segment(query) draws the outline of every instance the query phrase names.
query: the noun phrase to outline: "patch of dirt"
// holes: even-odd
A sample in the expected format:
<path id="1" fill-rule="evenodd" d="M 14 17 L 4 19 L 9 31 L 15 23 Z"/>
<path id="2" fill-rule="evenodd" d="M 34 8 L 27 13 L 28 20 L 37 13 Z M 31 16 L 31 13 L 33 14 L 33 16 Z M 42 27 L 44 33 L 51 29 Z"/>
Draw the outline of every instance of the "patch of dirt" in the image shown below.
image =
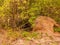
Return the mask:
<path id="1" fill-rule="evenodd" d="M 7 38 L 7 35 L 5 31 L 5 34 L 1 34 L 0 32 L 0 45 L 60 45 L 60 36 L 56 36 L 52 34 L 52 35 L 45 33 L 44 33 L 40 31 L 41 32 L 38 32 L 42 34 L 39 36 L 42 36 L 37 39 L 28 37 L 29 40 L 28 40 L 24 38 L 13 39 L 11 40 L 9 39 L 10 37 Z M 54 32 L 54 34 L 55 34 L 55 33 Z M 60 35 L 60 34 L 59 33 L 59 35 Z"/>
<path id="2" fill-rule="evenodd" d="M 60 37 L 53 36 L 53 37 L 46 34 L 42 33 L 42 38 L 38 39 L 30 38 L 32 39 L 28 38 L 31 40 L 21 39 L 19 39 L 13 42 L 12 41 L 12 45 L 60 45 Z"/>

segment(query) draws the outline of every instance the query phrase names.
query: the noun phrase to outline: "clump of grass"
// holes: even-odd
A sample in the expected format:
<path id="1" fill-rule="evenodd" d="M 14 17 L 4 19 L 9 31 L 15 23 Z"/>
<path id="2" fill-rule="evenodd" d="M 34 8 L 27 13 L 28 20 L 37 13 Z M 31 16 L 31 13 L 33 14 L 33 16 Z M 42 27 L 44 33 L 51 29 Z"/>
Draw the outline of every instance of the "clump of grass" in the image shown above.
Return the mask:
<path id="1" fill-rule="evenodd" d="M 23 36 L 21 37 L 24 37 L 28 39 L 28 37 L 31 38 L 37 38 L 38 34 L 37 32 L 32 32 L 22 31 L 21 35 Z"/>
<path id="2" fill-rule="evenodd" d="M 51 43 L 49 44 L 51 45 L 58 45 L 57 42 L 53 42 Z"/>
<path id="3" fill-rule="evenodd" d="M 55 27 L 54 30 L 54 32 L 60 32 L 60 28 Z"/>
<path id="4" fill-rule="evenodd" d="M 30 33 L 26 31 L 22 31 L 21 33 L 22 37 L 26 37 L 30 35 Z"/>
<path id="5" fill-rule="evenodd" d="M 7 36 L 9 40 L 14 40 L 18 38 L 24 38 L 30 40 L 31 39 L 34 38 L 36 39 L 40 36 L 38 32 L 34 32 L 22 31 L 13 31 L 12 29 L 8 29 L 7 32 Z M 29 39 L 29 38 L 30 38 L 30 39 Z"/>
<path id="6" fill-rule="evenodd" d="M 51 39 L 53 39 L 53 37 L 48 35 L 46 32 L 46 36 L 47 36 Z"/>
<path id="7" fill-rule="evenodd" d="M 10 40 L 14 40 L 18 38 L 19 36 L 20 38 L 20 32 L 16 31 L 13 31 L 12 29 L 8 29 L 10 30 L 7 30 L 7 38 Z"/>

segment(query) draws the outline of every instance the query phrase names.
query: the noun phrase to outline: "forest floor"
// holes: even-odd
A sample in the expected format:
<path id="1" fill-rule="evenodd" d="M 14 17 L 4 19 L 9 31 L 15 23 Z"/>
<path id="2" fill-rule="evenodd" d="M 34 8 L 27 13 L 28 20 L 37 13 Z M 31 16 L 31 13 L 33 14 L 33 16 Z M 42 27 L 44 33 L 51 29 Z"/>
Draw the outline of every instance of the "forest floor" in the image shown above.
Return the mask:
<path id="1" fill-rule="evenodd" d="M 34 37 L 34 35 L 32 33 L 34 33 L 33 31 L 32 33 L 29 33 L 30 34 L 30 36 L 28 35 L 28 33 L 25 32 L 23 32 L 26 33 L 25 35 L 23 33 L 19 33 L 19 31 L 17 32 L 17 31 L 14 31 L 14 32 L 13 31 L 7 31 L 2 29 L 0 30 L 0 45 L 60 45 L 60 33 L 53 33 L 53 34 L 52 33 L 50 34 L 50 33 L 45 33 L 44 31 L 42 32 L 40 31 L 40 32 L 38 31 L 38 32 L 35 32 L 36 37 Z M 37 36 L 36 33 L 38 33 Z M 23 34 L 22 37 L 21 34 Z M 47 32 L 47 31 L 46 31 Z M 38 32 L 39 32 L 39 33 Z M 27 35 L 27 36 L 26 36 Z M 33 35 L 33 36 L 32 35 Z M 32 36 L 32 37 L 31 37 Z"/>

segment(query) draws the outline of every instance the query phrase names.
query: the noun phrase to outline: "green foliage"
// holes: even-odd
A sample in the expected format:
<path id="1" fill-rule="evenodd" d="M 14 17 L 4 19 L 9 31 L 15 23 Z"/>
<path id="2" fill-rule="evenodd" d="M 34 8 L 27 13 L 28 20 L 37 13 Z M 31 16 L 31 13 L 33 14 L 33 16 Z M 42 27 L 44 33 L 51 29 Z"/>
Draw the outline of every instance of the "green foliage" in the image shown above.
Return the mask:
<path id="1" fill-rule="evenodd" d="M 0 0 L 0 6 L 2 6 L 4 4 L 4 0 Z"/>
<path id="2" fill-rule="evenodd" d="M 15 0 L 0 0 L 0 4 L 1 2 L 0 7 L 0 14 L 1 20 L 0 18 L 1 22 L 0 20 L 1 24 L 0 25 L 4 24 L 2 25 L 5 25 L 1 27 L 8 27 L 6 28 L 10 27 L 15 28 L 20 27 L 18 28 L 22 27 L 22 24 L 24 26 L 28 21 L 31 25 L 29 26 L 32 27 L 34 26 L 34 20 L 35 20 L 37 16 L 42 15 L 51 17 L 57 21 L 59 24 L 60 22 L 60 0 L 17 0 L 19 1 Z M 26 21 L 24 20 L 29 19 Z M 27 28 L 29 28 L 28 26 Z"/>
<path id="3" fill-rule="evenodd" d="M 60 32 L 60 28 L 55 27 L 54 30 L 56 32 Z"/>
<path id="4" fill-rule="evenodd" d="M 36 40 L 38 35 L 40 35 L 36 32 L 31 33 L 26 31 L 22 31 L 21 33 L 22 37 L 24 37 L 28 39 L 28 37 L 31 38 L 36 38 Z"/>
<path id="5" fill-rule="evenodd" d="M 28 37 L 26 36 L 30 35 L 30 33 L 26 31 L 24 31 L 21 33 L 23 37 Z"/>

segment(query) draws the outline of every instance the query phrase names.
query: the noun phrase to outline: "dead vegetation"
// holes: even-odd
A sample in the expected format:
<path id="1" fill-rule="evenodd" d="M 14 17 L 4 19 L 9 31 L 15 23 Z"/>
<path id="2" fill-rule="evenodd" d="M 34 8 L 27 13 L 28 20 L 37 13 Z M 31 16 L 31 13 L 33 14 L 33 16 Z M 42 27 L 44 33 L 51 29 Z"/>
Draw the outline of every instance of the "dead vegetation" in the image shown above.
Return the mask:
<path id="1" fill-rule="evenodd" d="M 41 45 L 39 44 L 46 45 L 44 44 L 48 45 L 49 42 L 49 45 L 53 44 L 56 45 L 60 45 L 59 42 L 60 44 L 59 40 L 60 42 L 60 33 L 56 32 L 54 32 L 53 27 L 55 26 L 59 27 L 59 23 L 58 25 L 57 22 L 52 19 L 52 18 L 44 16 L 40 16 L 38 17 L 37 17 L 34 24 L 35 24 L 33 29 L 32 33 L 30 32 L 25 32 L 27 31 L 23 32 L 16 31 L 10 30 L 5 30 L 1 29 L 0 32 L 0 45 L 28 45 L 26 44 L 31 45 L 39 45 L 37 44 Z M 33 32 L 33 31 L 34 31 L 35 32 Z M 32 44 L 32 42 L 33 42 L 33 43 Z"/>
<path id="2" fill-rule="evenodd" d="M 35 24 L 33 28 L 33 31 L 37 31 L 50 34 L 52 35 L 53 33 L 57 33 L 53 31 L 55 30 L 53 28 L 55 27 L 53 26 L 60 27 L 59 23 L 58 25 L 56 21 L 49 17 L 45 16 L 38 16 L 35 21 L 34 24 Z M 60 34 L 59 33 L 59 35 L 60 35 Z"/>

